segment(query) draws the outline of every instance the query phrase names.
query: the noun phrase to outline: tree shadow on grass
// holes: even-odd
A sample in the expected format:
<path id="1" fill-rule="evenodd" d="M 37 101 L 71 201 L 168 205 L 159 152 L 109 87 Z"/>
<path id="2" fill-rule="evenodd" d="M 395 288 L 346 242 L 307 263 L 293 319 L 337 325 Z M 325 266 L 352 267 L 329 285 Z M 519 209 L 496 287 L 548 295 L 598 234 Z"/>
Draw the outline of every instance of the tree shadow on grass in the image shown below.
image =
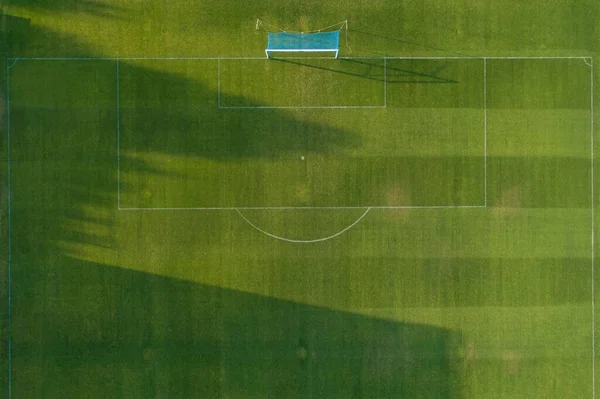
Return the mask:
<path id="1" fill-rule="evenodd" d="M 12 0 L 6 0 L 6 6 L 12 6 L 26 8 L 34 10 L 40 10 L 52 12 L 68 12 L 84 14 L 89 14 L 101 17 L 110 18 L 123 18 L 123 14 L 127 9 L 122 6 L 114 4 L 109 4 L 105 1 L 93 0 Z"/>
<path id="2" fill-rule="evenodd" d="M 0 51 L 3 57 L 11 57 L 23 50 L 26 45 L 30 35 L 30 19 L 4 14 L 3 15 L 0 9 Z M 5 87 L 3 83 L 2 87 Z M 4 81 L 4 76 L 2 78 Z"/>
<path id="3" fill-rule="evenodd" d="M 134 65 L 122 63 L 121 72 L 121 121 L 123 133 L 123 148 L 139 151 L 160 151 L 212 158 L 261 157 L 281 156 L 291 151 L 305 150 L 320 153 L 334 152 L 357 147 L 360 143 L 360 138 L 352 132 L 317 123 L 299 119 L 299 115 L 283 110 L 220 110 L 217 101 L 219 94 L 202 83 L 180 78 L 176 75 L 142 68 Z M 174 68 L 183 66 L 189 70 L 199 70 L 207 68 L 213 70 L 212 81 L 216 80 L 216 61 L 171 61 Z M 234 96 L 228 96 L 233 103 L 248 103 L 242 99 L 236 100 Z M 263 104 L 249 102 L 257 108 Z"/>
<path id="4" fill-rule="evenodd" d="M 430 326 L 390 321 L 291 302 L 233 290 L 127 270 L 103 264 L 85 263 L 62 257 L 59 262 L 42 270 L 19 271 L 19 281 L 28 280 L 31 284 L 15 293 L 15 304 L 22 310 L 25 305 L 33 317 L 28 320 L 27 330 L 15 339 L 15 391 L 48 398 L 61 397 L 149 397 L 166 396 L 174 398 L 204 397 L 211 398 L 283 397 L 288 398 L 393 398 L 406 397 L 461 398 L 457 369 L 461 360 L 461 337 L 458 332 Z M 26 369 L 38 371 L 38 381 L 27 385 Z M 38 369 L 41 359 L 44 369 Z"/>
<path id="5" fill-rule="evenodd" d="M 80 260 L 73 252 L 75 247 L 89 254 L 97 247 L 120 253 L 115 231 L 119 188 L 116 64 L 110 61 L 57 62 L 20 61 L 10 69 L 11 195 L 12 251 L 12 389 L 17 397 L 245 397 L 272 395 L 279 397 L 384 397 L 413 396 L 458 397 L 455 350 L 461 337 L 456 333 L 434 327 L 391 322 L 122 269 L 116 264 Z M 267 157 L 321 140 L 317 146 L 322 152 L 353 144 L 351 133 L 336 129 L 325 139 L 316 136 L 328 128 L 296 120 L 291 114 L 278 112 L 257 116 L 244 113 L 216 116 L 216 109 L 195 113 L 193 107 L 168 106 L 171 93 L 199 93 L 215 99 L 216 93 L 196 82 L 170 74 L 130 65 L 129 75 L 148 77 L 164 108 L 133 106 L 122 127 L 136 129 L 140 136 L 132 151 L 176 155 L 191 153 L 205 157 Z M 282 127 L 303 132 L 293 140 L 275 140 L 269 130 Z M 169 171 L 134 158 L 136 172 L 163 175 Z M 134 100 L 145 103 L 145 92 L 138 92 Z M 230 127 L 212 134 L 222 124 Z M 121 161 L 128 160 L 124 150 Z"/>
<path id="6" fill-rule="evenodd" d="M 119 187 L 116 64 L 110 61 L 56 62 L 20 61 L 10 69 L 11 160 L 12 282 L 12 389 L 17 397 L 245 397 L 272 395 L 279 397 L 460 397 L 455 366 L 459 334 L 438 328 L 382 320 L 122 269 L 120 265 L 82 260 L 72 251 L 76 247 L 89 254 L 96 247 L 120 253 L 116 235 L 118 192 Z M 217 95 L 202 84 L 164 72 L 128 65 L 128 72 L 138 89 L 150 81 L 153 87 L 134 93 L 135 107 L 124 107 L 122 130 L 135 129 L 139 138 L 123 140 L 133 152 L 224 158 L 273 156 L 306 145 L 320 151 L 330 151 L 358 144 L 351 133 L 296 120 L 292 114 L 276 111 L 267 114 L 233 113 L 219 116 L 215 108 L 199 112 L 192 106 L 168 105 L 172 94 L 194 93 L 215 99 Z M 136 158 L 128 159 L 126 150 L 120 155 L 140 174 L 166 175 L 170 171 Z M 299 134 L 280 140 L 271 130 L 292 129 Z M 158 103 L 147 102 L 148 96 L 161 99 Z M 73 40 L 68 46 L 82 47 Z M 144 234 L 142 225 L 136 235 Z"/>
<path id="7" fill-rule="evenodd" d="M 0 339 L 2 343 L 0 350 L 0 388 L 0 394 L 7 396 L 8 379 L 9 360 L 7 343 L 10 335 L 9 328 L 9 321 L 8 306 L 4 306 L 8 303 L 9 281 L 8 264 L 9 260 L 8 251 L 9 242 L 8 235 L 9 231 L 8 226 L 8 209 L 9 205 L 8 196 L 7 165 L 5 157 L 7 145 L 6 138 L 6 126 L 5 77 L 0 72 L 0 152 L 2 155 L 0 157 L 0 288 L 0 302 L 2 305 L 2 310 L 0 310 Z M 0 56 L 0 71 L 5 71 L 7 60 L 3 53 Z"/>

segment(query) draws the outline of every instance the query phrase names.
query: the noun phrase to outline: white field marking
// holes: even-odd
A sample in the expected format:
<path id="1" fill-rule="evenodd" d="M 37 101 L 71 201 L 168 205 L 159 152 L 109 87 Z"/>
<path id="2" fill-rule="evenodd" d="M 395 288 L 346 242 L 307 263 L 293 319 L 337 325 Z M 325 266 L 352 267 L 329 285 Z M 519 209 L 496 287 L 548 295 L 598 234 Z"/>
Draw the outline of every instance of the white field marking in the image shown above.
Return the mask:
<path id="1" fill-rule="evenodd" d="M 339 59 L 377 59 L 400 60 L 405 59 L 420 60 L 439 59 L 437 60 L 454 59 L 458 59 L 456 60 L 465 59 L 589 59 L 589 56 L 464 56 L 442 57 L 411 57 L 389 56 L 384 57 L 339 57 Z"/>
<path id="2" fill-rule="evenodd" d="M 484 117 L 484 203 L 487 208 L 488 203 L 487 190 L 487 61 L 484 57 L 483 62 L 483 95 Z"/>
<path id="3" fill-rule="evenodd" d="M 117 115 L 117 189 L 117 209 L 120 209 L 120 196 L 121 192 L 120 175 L 120 63 L 118 58 L 116 64 L 116 93 Z"/>
<path id="4" fill-rule="evenodd" d="M 412 57 L 391 56 L 379 57 L 374 57 L 365 56 L 363 57 L 340 57 L 337 59 L 370 59 L 375 60 L 379 59 L 396 60 L 442 60 L 453 59 L 457 60 L 466 59 L 466 60 L 473 59 L 589 59 L 589 56 L 446 56 L 442 56 L 438 57 L 434 56 Z"/>
<path id="5" fill-rule="evenodd" d="M 466 205 L 464 206 L 326 206 L 304 207 L 283 206 L 277 207 L 268 206 L 262 207 L 185 207 L 122 207 L 117 210 L 124 211 L 176 211 L 219 210 L 322 210 L 326 209 L 333 210 L 340 210 L 363 209 L 367 208 L 372 209 L 467 209 L 486 208 L 482 205 Z"/>
<path id="6" fill-rule="evenodd" d="M 12 58 L 14 59 L 9 59 L 9 61 L 7 61 L 7 69 L 9 69 L 15 66 L 19 60 L 19 58 Z M 12 63 L 10 62 L 11 60 L 12 62 Z"/>
<path id="7" fill-rule="evenodd" d="M 132 60 L 205 60 L 217 60 L 221 59 L 242 60 L 264 60 L 264 57 L 19 57 L 18 60 L 37 61 L 114 61 L 118 59 L 127 61 Z M 9 60 L 16 59 L 14 58 L 9 58 Z"/>
<path id="8" fill-rule="evenodd" d="M 307 240 L 301 240 L 291 239 L 275 235 L 267 232 L 254 224 L 241 213 L 239 209 L 235 208 L 235 211 L 250 225 L 258 231 L 272 238 L 287 242 L 296 243 L 313 243 L 325 241 L 336 237 L 344 233 L 361 221 L 367 214 L 372 208 L 367 208 L 365 212 L 355 221 L 351 224 L 342 230 L 332 235 L 325 237 L 315 239 Z"/>
<path id="9" fill-rule="evenodd" d="M 9 61 L 19 60 L 34 61 L 115 61 L 116 59 L 125 60 L 261 60 L 268 61 L 263 57 L 20 57 L 18 58 L 8 58 Z M 378 60 L 401 60 L 405 59 L 418 60 L 475 59 L 582 59 L 587 60 L 592 59 L 588 56 L 465 56 L 443 57 L 403 57 L 397 56 L 375 57 L 366 57 L 338 57 L 339 60 L 367 59 Z M 325 59 L 322 57 L 287 57 L 284 59 Z"/>
<path id="10" fill-rule="evenodd" d="M 386 106 L 353 106 L 337 105 L 335 106 L 219 106 L 218 109 L 379 109 L 386 108 Z"/>
<path id="11" fill-rule="evenodd" d="M 468 60 L 479 59 L 483 59 L 483 56 L 463 56 L 437 57 L 433 56 L 429 57 L 412 57 L 390 56 L 385 56 L 383 57 L 343 57 L 345 58 L 339 57 L 342 59 L 371 59 L 376 60 L 380 59 L 391 60 L 443 60 L 454 59 L 459 60 L 463 59 Z"/>
<path id="12" fill-rule="evenodd" d="M 494 59 L 585 59 L 590 57 L 588 56 L 488 56 L 490 57 L 486 56 L 481 58 Z"/>
<path id="13" fill-rule="evenodd" d="M 387 107 L 387 59 L 384 58 L 384 100 L 384 107 Z"/>
<path id="14" fill-rule="evenodd" d="M 590 136 L 591 158 L 590 162 L 591 172 L 591 241 L 591 272 L 592 284 L 591 288 L 592 292 L 592 388 L 593 398 L 595 399 L 596 395 L 596 389 L 595 378 L 596 374 L 595 363 L 596 359 L 595 354 L 595 275 L 594 267 L 595 245 L 595 230 L 594 207 L 594 80 L 593 59 L 589 57 L 589 64 L 584 58 L 584 62 L 590 66 L 590 117 L 591 129 Z"/>
<path id="15" fill-rule="evenodd" d="M 45 61 L 114 61 L 117 59 L 128 61 L 143 60 L 171 61 L 172 60 L 249 60 L 258 60 L 265 61 L 281 59 L 284 60 L 335 60 L 335 58 L 317 57 L 272 57 L 268 59 L 264 57 L 29 57 L 9 58 L 9 60 Z M 342 57 L 337 58 L 341 59 Z"/>
<path id="16" fill-rule="evenodd" d="M 17 60 L 15 60 L 11 67 L 7 61 L 6 74 L 6 103 L 7 125 L 7 219 L 7 236 L 8 247 L 7 254 L 8 267 L 7 274 L 8 290 L 7 294 L 8 298 L 8 335 L 7 339 L 8 363 L 8 398 L 12 399 L 12 248 L 12 237 L 11 214 L 11 167 L 10 134 L 10 68 L 16 64 Z"/>

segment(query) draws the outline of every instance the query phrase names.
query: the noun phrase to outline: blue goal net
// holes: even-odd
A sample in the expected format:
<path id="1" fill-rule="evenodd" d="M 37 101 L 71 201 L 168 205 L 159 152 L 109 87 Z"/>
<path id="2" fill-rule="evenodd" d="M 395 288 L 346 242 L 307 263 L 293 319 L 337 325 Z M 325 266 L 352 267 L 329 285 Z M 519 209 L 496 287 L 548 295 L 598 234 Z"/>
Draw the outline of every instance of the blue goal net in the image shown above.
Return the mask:
<path id="1" fill-rule="evenodd" d="M 269 53 L 274 51 L 279 52 L 335 52 L 336 59 L 339 51 L 340 33 L 338 30 L 333 32 L 305 33 L 290 33 L 286 32 L 272 33 L 268 33 L 268 43 L 266 51 L 267 58 Z"/>
<path id="2" fill-rule="evenodd" d="M 344 21 L 315 31 L 301 32 L 292 32 L 283 30 L 259 20 L 256 21 L 256 29 L 262 28 L 268 33 L 268 42 L 265 52 L 268 59 L 271 52 L 333 52 L 337 59 L 340 47 L 340 31 L 345 28 L 346 34 L 346 46 L 349 48 L 347 41 L 348 22 Z"/>

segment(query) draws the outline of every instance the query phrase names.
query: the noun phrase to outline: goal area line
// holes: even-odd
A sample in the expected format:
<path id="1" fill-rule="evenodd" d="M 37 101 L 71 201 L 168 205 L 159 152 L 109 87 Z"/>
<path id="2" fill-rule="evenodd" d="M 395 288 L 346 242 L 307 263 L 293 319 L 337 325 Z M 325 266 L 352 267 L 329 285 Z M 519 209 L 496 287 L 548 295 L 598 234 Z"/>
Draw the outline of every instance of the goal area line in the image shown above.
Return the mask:
<path id="1" fill-rule="evenodd" d="M 224 103 L 223 98 L 226 97 L 222 89 L 223 85 L 222 61 L 248 61 L 244 59 L 217 59 L 217 105 L 219 109 L 230 110 L 248 110 L 255 109 L 259 110 L 284 109 L 383 109 L 387 108 L 387 59 L 371 60 L 372 61 L 382 61 L 381 66 L 383 70 L 383 76 L 379 101 L 373 103 L 357 104 L 358 105 L 349 104 L 313 105 L 308 104 L 304 105 L 284 104 L 286 105 L 247 105 L 243 104 L 237 105 Z M 297 60 L 295 61 L 306 60 L 323 60 L 336 62 L 337 60 L 332 58 L 308 57 L 301 57 L 299 58 L 281 58 L 281 60 Z M 266 58 L 253 59 L 249 61 L 271 62 L 278 59 L 275 56 L 270 59 Z M 332 68 L 330 72 L 341 72 L 333 69 Z M 301 65 L 299 62 L 295 63 Z M 348 58 L 343 60 L 349 60 Z"/>

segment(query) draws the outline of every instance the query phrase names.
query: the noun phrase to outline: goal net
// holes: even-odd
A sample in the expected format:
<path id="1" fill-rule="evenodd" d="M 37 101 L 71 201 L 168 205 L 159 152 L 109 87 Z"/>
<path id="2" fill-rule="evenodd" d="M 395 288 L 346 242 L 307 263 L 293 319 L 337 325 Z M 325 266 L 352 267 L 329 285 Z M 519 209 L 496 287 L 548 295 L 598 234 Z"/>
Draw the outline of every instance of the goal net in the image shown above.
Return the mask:
<path id="1" fill-rule="evenodd" d="M 258 20 L 256 21 L 256 30 L 262 28 L 267 32 L 268 36 L 267 48 L 264 50 L 268 59 L 272 52 L 332 52 L 337 59 L 339 53 L 340 43 L 340 32 L 345 28 L 347 32 L 347 20 L 334 25 L 314 31 L 304 32 L 292 32 L 284 31 Z"/>

